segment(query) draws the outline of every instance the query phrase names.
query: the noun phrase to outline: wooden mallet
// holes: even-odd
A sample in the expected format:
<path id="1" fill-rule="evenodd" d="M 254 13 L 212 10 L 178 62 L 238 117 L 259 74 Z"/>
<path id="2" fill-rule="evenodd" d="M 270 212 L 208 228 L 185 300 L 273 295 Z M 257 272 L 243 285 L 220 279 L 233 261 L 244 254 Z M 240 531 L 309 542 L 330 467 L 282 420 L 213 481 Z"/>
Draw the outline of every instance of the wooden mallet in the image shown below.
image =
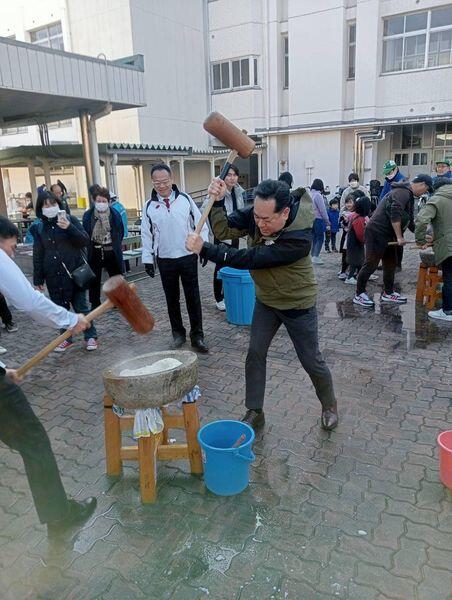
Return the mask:
<path id="1" fill-rule="evenodd" d="M 126 320 L 137 333 L 142 334 L 150 333 L 154 326 L 154 319 L 137 294 L 133 284 L 128 284 L 121 275 L 117 275 L 108 279 L 103 286 L 103 291 L 108 299 L 84 317 L 90 322 L 104 314 L 111 308 L 116 307 Z M 68 329 L 67 331 L 60 335 L 42 349 L 17 370 L 20 377 L 21 377 L 42 360 L 58 346 L 72 335 L 72 330 Z"/>
<path id="2" fill-rule="evenodd" d="M 248 158 L 253 152 L 256 143 L 245 132 L 241 130 L 219 112 L 211 112 L 204 121 L 203 126 L 205 130 L 220 141 L 227 147 L 231 149 L 219 176 L 219 178 L 224 180 L 232 164 L 237 157 Z M 215 197 L 210 197 L 209 201 L 204 210 L 200 220 L 196 226 L 195 233 L 199 235 L 207 219 L 211 209 L 216 199 Z"/>

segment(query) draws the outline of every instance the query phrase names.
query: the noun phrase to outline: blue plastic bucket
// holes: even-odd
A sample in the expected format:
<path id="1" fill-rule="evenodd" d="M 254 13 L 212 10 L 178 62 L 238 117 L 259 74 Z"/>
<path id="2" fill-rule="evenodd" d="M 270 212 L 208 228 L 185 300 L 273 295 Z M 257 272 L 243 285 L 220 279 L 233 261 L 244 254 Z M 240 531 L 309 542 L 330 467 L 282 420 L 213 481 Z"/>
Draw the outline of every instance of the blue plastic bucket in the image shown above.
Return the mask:
<path id="1" fill-rule="evenodd" d="M 226 316 L 229 323 L 239 325 L 250 325 L 252 321 L 252 317 L 255 303 L 255 289 L 253 280 L 248 270 L 235 269 L 230 267 L 223 267 L 217 275 L 217 278 L 222 280 L 226 309 Z"/>
<path id="2" fill-rule="evenodd" d="M 205 425 L 198 432 L 198 440 L 201 446 L 204 465 L 204 479 L 206 487 L 215 494 L 223 496 L 228 496 L 241 493 L 249 484 L 249 468 L 255 457 L 251 449 L 255 436 L 253 429 L 245 423 L 233 420 L 220 420 Z M 245 441 L 237 448 L 232 447 L 243 433 L 246 437 Z"/>

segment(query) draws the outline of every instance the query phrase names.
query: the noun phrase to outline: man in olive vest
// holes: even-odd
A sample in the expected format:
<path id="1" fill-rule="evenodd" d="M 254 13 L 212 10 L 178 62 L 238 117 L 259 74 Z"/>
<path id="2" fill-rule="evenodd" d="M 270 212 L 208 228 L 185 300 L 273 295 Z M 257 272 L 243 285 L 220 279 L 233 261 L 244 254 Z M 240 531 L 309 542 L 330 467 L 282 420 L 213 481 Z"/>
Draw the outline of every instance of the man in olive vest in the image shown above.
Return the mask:
<path id="1" fill-rule="evenodd" d="M 215 178 L 209 186 L 209 195 L 217 199 L 210 214 L 210 221 L 215 237 L 220 240 L 233 239 L 248 236 L 248 249 L 237 249 L 223 244 L 215 245 L 203 241 L 201 237 L 193 233 L 188 236 L 186 244 L 188 250 L 219 265 L 250 270 L 256 289 L 256 303 L 253 316 L 249 348 L 246 363 L 246 413 L 242 420 L 255 428 L 265 423 L 263 408 L 266 380 L 266 360 L 269 346 L 281 324 L 285 325 L 303 367 L 310 377 L 322 406 L 321 422 L 324 429 L 331 430 L 337 426 L 338 418 L 331 374 L 319 350 L 316 304 L 317 287 L 310 256 L 313 220 L 312 200 L 306 189 L 298 200 L 291 198 L 289 186 L 281 181 L 265 180 L 256 187 L 254 206 L 226 214 L 223 199 L 227 189 L 224 182 Z"/>

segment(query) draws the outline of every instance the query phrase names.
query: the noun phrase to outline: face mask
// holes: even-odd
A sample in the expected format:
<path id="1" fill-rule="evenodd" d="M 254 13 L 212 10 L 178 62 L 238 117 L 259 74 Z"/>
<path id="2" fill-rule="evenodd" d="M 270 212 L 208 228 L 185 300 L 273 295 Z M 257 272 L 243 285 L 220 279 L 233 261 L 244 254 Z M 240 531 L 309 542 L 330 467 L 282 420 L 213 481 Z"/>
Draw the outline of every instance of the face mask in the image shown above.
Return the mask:
<path id="1" fill-rule="evenodd" d="M 353 179 L 350 183 L 350 187 L 354 189 L 358 188 L 359 184 L 360 183 L 354 180 Z"/>
<path id="2" fill-rule="evenodd" d="M 95 207 L 98 212 L 103 212 L 107 211 L 108 207 L 108 204 L 103 202 L 97 202 L 96 204 L 95 202 Z"/>
<path id="3" fill-rule="evenodd" d="M 58 205 L 55 206 L 47 207 L 43 207 L 42 211 L 43 215 L 49 219 L 56 218 L 60 209 Z"/>
<path id="4" fill-rule="evenodd" d="M 394 169 L 394 171 L 387 175 L 387 179 L 392 180 L 396 176 L 396 172 Z"/>

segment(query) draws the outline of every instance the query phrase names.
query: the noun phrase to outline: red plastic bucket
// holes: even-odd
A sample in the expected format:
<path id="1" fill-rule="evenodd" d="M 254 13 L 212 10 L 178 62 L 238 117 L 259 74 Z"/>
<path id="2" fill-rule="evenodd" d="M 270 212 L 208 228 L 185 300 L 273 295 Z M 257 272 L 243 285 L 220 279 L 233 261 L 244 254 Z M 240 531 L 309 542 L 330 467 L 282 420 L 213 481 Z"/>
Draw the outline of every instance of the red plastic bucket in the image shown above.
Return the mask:
<path id="1" fill-rule="evenodd" d="M 452 430 L 441 432 L 437 439 L 439 450 L 439 473 L 441 482 L 448 488 L 452 490 Z"/>

